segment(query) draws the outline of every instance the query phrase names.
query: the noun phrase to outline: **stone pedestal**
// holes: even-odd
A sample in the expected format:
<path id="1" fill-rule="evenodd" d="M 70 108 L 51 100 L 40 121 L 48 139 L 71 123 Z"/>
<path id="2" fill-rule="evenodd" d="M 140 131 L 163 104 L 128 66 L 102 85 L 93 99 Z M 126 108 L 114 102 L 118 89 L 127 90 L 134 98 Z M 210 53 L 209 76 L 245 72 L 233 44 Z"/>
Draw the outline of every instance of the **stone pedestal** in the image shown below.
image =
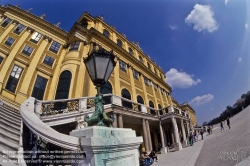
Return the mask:
<path id="1" fill-rule="evenodd" d="M 161 154 L 164 154 L 168 152 L 168 147 L 162 147 L 161 150 Z"/>
<path id="2" fill-rule="evenodd" d="M 79 137 L 80 139 L 81 150 L 86 152 L 86 158 L 79 159 L 78 163 L 72 163 L 73 166 L 109 166 L 113 165 L 124 166 L 139 166 L 139 157 L 138 150 L 139 146 L 142 142 L 142 137 L 136 137 L 135 131 L 131 129 L 111 128 L 99 126 L 94 126 L 81 129 L 77 130 L 73 130 L 70 134 L 72 136 Z"/>
<path id="3" fill-rule="evenodd" d="M 179 151 L 182 150 L 182 144 L 180 143 L 175 143 L 175 151 Z"/>
<path id="4" fill-rule="evenodd" d="M 182 142 L 183 146 L 187 146 L 188 144 L 187 140 L 185 140 Z"/>

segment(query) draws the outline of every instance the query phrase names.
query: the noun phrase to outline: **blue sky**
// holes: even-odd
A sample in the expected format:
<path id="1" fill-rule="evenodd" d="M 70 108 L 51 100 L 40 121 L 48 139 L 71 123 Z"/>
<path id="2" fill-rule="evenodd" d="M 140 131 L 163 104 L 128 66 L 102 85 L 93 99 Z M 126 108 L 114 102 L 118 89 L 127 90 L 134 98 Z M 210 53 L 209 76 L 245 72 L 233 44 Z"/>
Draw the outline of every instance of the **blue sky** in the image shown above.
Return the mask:
<path id="1" fill-rule="evenodd" d="M 195 109 L 199 125 L 218 116 L 225 110 L 227 105 L 233 105 L 242 94 L 249 91 L 250 79 L 249 65 L 250 59 L 250 43 L 249 39 L 250 21 L 250 2 L 247 0 L 136 0 L 108 0 L 104 1 L 90 0 L 55 0 L 51 1 L 47 0 L 38 1 L 24 0 L 2 0 L 0 4 L 10 4 L 15 5 L 22 3 L 21 8 L 25 10 L 33 7 L 32 13 L 39 16 L 46 13 L 46 20 L 54 24 L 60 21 L 62 29 L 69 31 L 71 27 L 84 11 L 89 11 L 92 16 L 98 16 L 103 15 L 105 22 L 116 27 L 117 31 L 121 33 L 125 33 L 129 40 L 139 42 L 145 54 L 149 55 L 163 70 L 166 74 L 167 78 L 167 83 L 173 87 L 172 96 L 180 103 L 187 102 Z"/>

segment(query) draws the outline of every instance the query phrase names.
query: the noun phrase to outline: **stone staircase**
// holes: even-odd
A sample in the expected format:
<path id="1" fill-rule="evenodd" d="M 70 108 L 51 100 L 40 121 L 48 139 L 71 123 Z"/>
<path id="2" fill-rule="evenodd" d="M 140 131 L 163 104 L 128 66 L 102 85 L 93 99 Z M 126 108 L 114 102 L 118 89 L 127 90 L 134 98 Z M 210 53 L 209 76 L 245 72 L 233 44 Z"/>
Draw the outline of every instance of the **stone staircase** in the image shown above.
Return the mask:
<path id="1" fill-rule="evenodd" d="M 3 105 L 0 105 L 0 165 L 6 166 L 17 165 L 17 154 L 19 146 L 21 123 L 21 115 L 18 113 L 11 110 Z"/>

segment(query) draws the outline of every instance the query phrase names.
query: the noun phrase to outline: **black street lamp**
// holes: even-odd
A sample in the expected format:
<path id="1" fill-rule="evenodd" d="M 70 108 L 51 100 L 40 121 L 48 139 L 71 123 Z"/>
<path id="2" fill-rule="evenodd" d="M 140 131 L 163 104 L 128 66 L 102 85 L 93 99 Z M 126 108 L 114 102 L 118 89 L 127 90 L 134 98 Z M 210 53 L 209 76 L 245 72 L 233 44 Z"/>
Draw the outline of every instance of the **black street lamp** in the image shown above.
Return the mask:
<path id="1" fill-rule="evenodd" d="M 90 52 L 89 56 L 85 59 L 84 58 L 84 62 L 90 77 L 94 85 L 96 86 L 97 92 L 96 96 L 94 100 L 95 106 L 95 111 L 91 117 L 90 118 L 87 114 L 84 118 L 85 122 L 87 122 L 89 127 L 90 126 L 95 125 L 112 127 L 112 123 L 114 122 L 114 118 L 111 114 L 111 117 L 107 117 L 106 112 L 105 114 L 104 110 L 103 103 L 104 105 L 103 96 L 101 93 L 101 89 L 103 85 L 107 82 L 116 64 L 115 60 L 114 62 L 115 57 L 112 50 L 109 52 L 104 49 L 100 46 L 95 43 L 91 43 L 90 48 Z"/>

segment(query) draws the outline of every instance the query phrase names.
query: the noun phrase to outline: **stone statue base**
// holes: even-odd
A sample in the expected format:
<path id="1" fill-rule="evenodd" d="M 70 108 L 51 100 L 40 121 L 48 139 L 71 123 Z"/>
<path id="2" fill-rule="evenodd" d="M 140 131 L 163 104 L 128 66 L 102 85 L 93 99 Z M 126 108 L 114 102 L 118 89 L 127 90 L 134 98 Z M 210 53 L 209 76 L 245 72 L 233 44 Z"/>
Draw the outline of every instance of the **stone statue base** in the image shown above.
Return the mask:
<path id="1" fill-rule="evenodd" d="M 180 143 L 175 143 L 175 151 L 179 151 L 182 150 L 182 144 Z"/>
<path id="2" fill-rule="evenodd" d="M 117 128 L 111 128 L 100 126 L 93 126 L 85 128 L 82 129 L 74 130 L 69 134 L 72 136 L 79 137 L 80 139 L 81 150 L 86 152 L 86 158 L 82 158 L 76 159 L 78 163 L 72 163 L 73 166 L 109 166 L 113 165 L 120 166 L 139 166 L 139 157 L 138 150 L 139 146 L 142 142 L 142 137 L 136 137 L 135 131 L 131 129 Z"/>

